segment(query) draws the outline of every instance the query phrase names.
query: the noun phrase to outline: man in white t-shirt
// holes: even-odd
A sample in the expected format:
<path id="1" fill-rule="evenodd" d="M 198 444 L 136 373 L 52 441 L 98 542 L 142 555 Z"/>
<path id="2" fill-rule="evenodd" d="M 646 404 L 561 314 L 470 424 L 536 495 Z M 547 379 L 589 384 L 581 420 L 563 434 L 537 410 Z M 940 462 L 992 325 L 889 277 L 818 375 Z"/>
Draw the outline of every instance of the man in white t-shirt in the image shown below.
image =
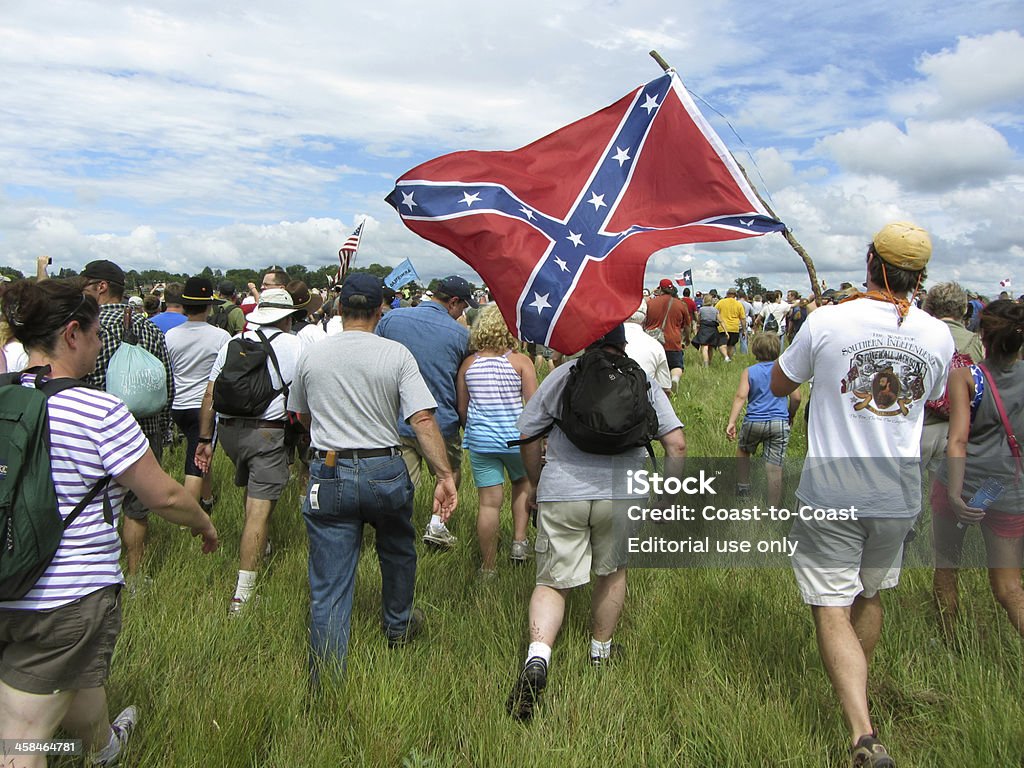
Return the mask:
<path id="1" fill-rule="evenodd" d="M 774 333 L 780 336 L 784 334 L 786 314 L 790 308 L 789 304 L 781 300 L 781 291 L 768 292 L 767 300 L 763 305 L 758 315 L 755 319 L 755 330 Z"/>
<path id="2" fill-rule="evenodd" d="M 624 324 L 626 335 L 626 354 L 637 362 L 648 375 L 653 380 L 662 388 L 666 395 L 671 396 L 672 386 L 672 378 L 664 346 L 646 333 L 643 326 L 646 319 L 646 303 L 642 302 L 634 314 Z"/>
<path id="3" fill-rule="evenodd" d="M 932 249 L 927 232 L 909 223 L 887 224 L 874 238 L 867 252 L 867 293 L 838 305 L 822 307 L 808 316 L 799 334 L 773 367 L 771 387 L 775 396 L 787 396 L 802 382 L 815 379 L 808 423 L 808 450 L 796 496 L 800 514 L 789 536 L 797 546 L 791 560 L 803 599 L 812 609 L 821 656 L 851 731 L 853 766 L 893 766 L 870 721 L 867 698 L 868 667 L 883 624 L 880 590 L 897 586 L 904 540 L 921 509 L 920 444 L 925 402 L 942 394 L 954 345 L 945 324 L 911 305 L 908 296 L 921 286 Z M 837 516 L 821 520 L 813 510 L 841 510 Z"/>
<path id="4" fill-rule="evenodd" d="M 272 387 L 280 392 L 261 413 L 245 417 L 221 415 L 218 421 L 218 440 L 235 466 L 235 485 L 245 488 L 245 519 L 240 545 L 240 569 L 235 593 L 230 605 L 231 614 L 241 611 L 253 593 L 257 568 L 267 546 L 269 517 L 290 476 L 285 440 L 287 387 L 293 380 L 301 345 L 297 337 L 290 333 L 291 317 L 295 310 L 291 296 L 282 288 L 268 288 L 261 293 L 257 307 L 247 319 L 257 330 L 246 330 L 240 338 L 259 342 L 258 330 L 265 335 L 276 357 L 277 366 L 268 358 L 266 362 Z M 222 347 L 210 372 L 209 381 L 202 405 L 199 443 L 194 461 L 201 471 L 208 471 L 212 456 L 214 384 L 225 364 L 234 339 Z"/>

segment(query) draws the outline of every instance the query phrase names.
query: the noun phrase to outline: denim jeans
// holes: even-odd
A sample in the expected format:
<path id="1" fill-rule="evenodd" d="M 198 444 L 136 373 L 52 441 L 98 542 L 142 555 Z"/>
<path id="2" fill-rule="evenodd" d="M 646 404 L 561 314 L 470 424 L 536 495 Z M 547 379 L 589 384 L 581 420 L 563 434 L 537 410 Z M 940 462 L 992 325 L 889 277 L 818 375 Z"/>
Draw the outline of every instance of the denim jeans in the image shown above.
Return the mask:
<path id="1" fill-rule="evenodd" d="M 416 568 L 415 533 L 412 523 L 414 490 L 401 455 L 339 461 L 335 467 L 327 467 L 321 459 L 310 462 L 310 482 L 303 510 L 309 541 L 309 575 L 311 594 L 311 671 L 316 682 L 320 664 L 334 662 L 343 668 L 348 645 L 356 570 L 360 553 L 364 524 L 373 525 L 382 581 L 382 622 L 385 635 L 392 639 L 403 636 L 411 616 Z"/>

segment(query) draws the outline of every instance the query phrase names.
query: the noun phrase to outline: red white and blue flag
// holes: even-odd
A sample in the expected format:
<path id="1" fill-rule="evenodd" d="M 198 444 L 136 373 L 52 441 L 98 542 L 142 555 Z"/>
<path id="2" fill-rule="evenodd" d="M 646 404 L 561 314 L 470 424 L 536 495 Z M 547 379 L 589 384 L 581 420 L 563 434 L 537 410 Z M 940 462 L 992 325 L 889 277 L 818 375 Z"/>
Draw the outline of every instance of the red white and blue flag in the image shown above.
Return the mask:
<path id="1" fill-rule="evenodd" d="M 677 285 L 685 287 L 693 287 L 692 270 L 688 269 L 674 276 L 674 279 Z"/>
<path id="2" fill-rule="evenodd" d="M 353 232 L 345 241 L 339 251 L 339 267 L 336 273 L 334 284 L 341 284 L 344 280 L 357 252 L 359 247 L 364 220 L 359 223 Z"/>
<path id="3" fill-rule="evenodd" d="M 741 239 L 786 229 L 760 203 L 722 141 L 702 116 L 674 73 L 669 73 L 637 89 L 610 106 L 513 152 L 463 151 L 436 158 L 403 174 L 386 200 L 398 211 L 407 227 L 424 238 L 451 250 L 483 277 L 510 328 L 523 340 L 541 343 L 567 354 L 576 352 L 632 314 L 641 299 L 646 262 L 653 253 L 671 245 Z"/>

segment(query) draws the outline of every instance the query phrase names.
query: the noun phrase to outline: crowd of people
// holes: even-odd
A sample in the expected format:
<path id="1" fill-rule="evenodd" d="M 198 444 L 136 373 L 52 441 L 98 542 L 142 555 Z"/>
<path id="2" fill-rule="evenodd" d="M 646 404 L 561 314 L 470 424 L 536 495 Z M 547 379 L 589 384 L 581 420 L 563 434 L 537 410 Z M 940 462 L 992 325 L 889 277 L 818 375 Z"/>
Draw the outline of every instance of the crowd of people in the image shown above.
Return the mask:
<path id="1" fill-rule="evenodd" d="M 930 472 L 936 603 L 947 632 L 958 607 L 957 572 L 968 527 L 979 523 L 984 535 L 992 591 L 1024 638 L 1024 464 L 1014 435 L 1024 435 L 1024 304 L 1004 298 L 980 306 L 955 282 L 923 289 L 932 247 L 926 231 L 896 222 L 875 234 L 864 258 L 864 292 L 849 285 L 804 299 L 794 291 L 748 296 L 741 290 L 692 294 L 665 278 L 630 317 L 574 357 L 555 356 L 547 373 L 543 348 L 521 349 L 499 309 L 462 277 L 452 274 L 421 295 L 398 295 L 368 273 L 353 273 L 326 296 L 274 267 L 240 297 L 234 285 L 197 277 L 162 286 L 160 308 L 146 296 L 126 296 L 125 272 L 110 260 L 90 261 L 76 280 L 36 279 L 7 284 L 2 295 L 3 366 L 23 388 L 63 381 L 47 398 L 51 469 L 62 518 L 72 519 L 50 564 L 26 594 L 0 597 L 0 738 L 47 740 L 60 728 L 83 741 L 93 765 L 114 765 L 139 713 L 131 706 L 110 722 L 104 687 L 120 625 L 121 587 L 145 589 L 145 541 L 150 512 L 191 529 L 209 553 L 219 545 L 210 515 L 218 503 L 210 470 L 218 445 L 230 461 L 245 507 L 236 588 L 224 608 L 234 617 L 258 601 L 260 566 L 272 550 L 268 523 L 295 469 L 300 478 L 302 514 L 309 540 L 310 628 L 309 670 L 314 685 L 344 672 L 364 525 L 373 526 L 382 579 L 382 632 L 389 647 L 405 646 L 423 630 L 427 617 L 414 602 L 417 560 L 414 500 L 417 485 L 432 484 L 432 504 L 420 538 L 442 553 L 459 545 L 446 524 L 458 506 L 465 450 L 479 499 L 476 522 L 480 580 L 496 578 L 506 479 L 511 493 L 510 565 L 536 560 L 536 585 L 528 602 L 529 644 L 505 707 L 513 719 L 531 720 L 545 690 L 568 591 L 593 582 L 589 660 L 598 667 L 613 663 L 621 648 L 612 640 L 627 598 L 626 509 L 637 496 L 623 481 L 627 470 L 644 467 L 650 441 L 661 443 L 667 474 L 680 473 L 688 448 L 678 395 L 689 345 L 707 368 L 718 351 L 725 365 L 749 351 L 755 362 L 740 371 L 724 435 L 737 443 L 737 503 L 751 497 L 751 457 L 762 450 L 769 505 L 783 501 L 783 466 L 804 382 L 815 385 L 806 409 L 807 453 L 795 496 L 815 509 L 860 508 L 860 517 L 843 521 L 798 520 L 789 536 L 800 544 L 792 559 L 798 589 L 813 618 L 821 657 L 849 727 L 852 766 L 893 766 L 873 725 L 867 703 L 868 667 L 882 627 L 881 591 L 898 585 L 904 541 L 922 510 L 921 467 Z M 642 438 L 596 448 L 582 441 L 568 406 L 597 366 L 643 384 L 614 408 L 621 415 L 640 414 Z M 131 343 L 147 351 L 160 367 L 165 402 L 157 411 L 135 412 L 106 390 L 114 355 Z M 185 438 L 184 484 L 175 483 L 161 467 L 162 449 L 172 428 Z M 75 635 L 56 643 L 54 629 L 75 623 Z M 15 765 L 45 766 L 45 758 L 29 756 Z"/>

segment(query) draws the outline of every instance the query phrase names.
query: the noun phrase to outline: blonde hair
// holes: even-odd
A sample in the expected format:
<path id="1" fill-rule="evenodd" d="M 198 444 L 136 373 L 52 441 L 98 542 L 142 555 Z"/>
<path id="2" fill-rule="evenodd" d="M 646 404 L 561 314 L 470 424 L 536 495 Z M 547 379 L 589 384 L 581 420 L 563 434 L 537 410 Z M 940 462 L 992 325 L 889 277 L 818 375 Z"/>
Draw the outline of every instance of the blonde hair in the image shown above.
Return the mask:
<path id="1" fill-rule="evenodd" d="M 492 304 L 481 309 L 480 313 L 472 327 L 470 334 L 470 348 L 477 350 L 487 350 L 504 351 L 509 349 L 518 350 L 518 342 L 510 331 L 496 304 Z"/>
<path id="2" fill-rule="evenodd" d="M 781 344 L 779 336 L 774 333 L 756 333 L 752 338 L 750 344 L 750 351 L 759 362 L 766 362 L 775 360 L 779 357 L 781 350 Z"/>

